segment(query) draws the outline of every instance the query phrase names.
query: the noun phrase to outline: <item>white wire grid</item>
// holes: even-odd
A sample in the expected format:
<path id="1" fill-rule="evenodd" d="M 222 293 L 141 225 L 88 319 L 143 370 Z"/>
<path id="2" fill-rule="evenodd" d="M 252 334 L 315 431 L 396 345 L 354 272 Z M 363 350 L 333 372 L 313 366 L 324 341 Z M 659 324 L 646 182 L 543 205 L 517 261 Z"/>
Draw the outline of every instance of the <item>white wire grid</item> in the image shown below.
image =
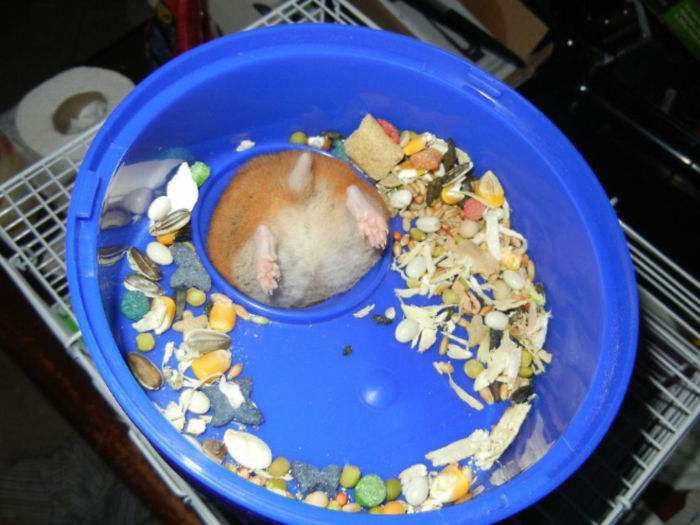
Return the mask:
<path id="1" fill-rule="evenodd" d="M 637 360 L 629 390 L 619 414 L 603 441 L 586 463 L 554 493 L 510 520 L 515 523 L 570 523 L 613 524 L 622 518 L 700 415 L 700 351 L 696 345 L 700 338 L 700 284 L 623 223 L 638 279 L 641 308 L 641 329 Z M 94 127 L 53 154 L 36 163 L 0 186 L 0 237 L 2 241 L 0 263 L 69 353 L 83 368 L 129 429 L 129 435 L 174 494 L 192 506 L 205 523 L 221 523 L 225 521 L 218 511 L 166 464 L 136 427 L 130 422 L 112 396 L 89 357 L 75 326 L 76 320 L 69 301 L 64 252 L 67 208 L 79 162 L 72 160 L 85 151 L 97 131 Z M 289 0 L 248 28 L 286 23 L 313 22 L 334 22 L 377 27 L 361 13 L 342 0 Z"/>

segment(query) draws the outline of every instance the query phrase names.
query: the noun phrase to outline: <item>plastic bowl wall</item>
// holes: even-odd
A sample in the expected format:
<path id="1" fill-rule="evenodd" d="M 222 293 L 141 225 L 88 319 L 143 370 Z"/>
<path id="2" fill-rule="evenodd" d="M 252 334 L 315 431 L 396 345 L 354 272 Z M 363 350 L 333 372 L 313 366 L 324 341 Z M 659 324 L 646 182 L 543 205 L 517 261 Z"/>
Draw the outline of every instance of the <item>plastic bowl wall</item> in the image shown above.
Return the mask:
<path id="1" fill-rule="evenodd" d="M 411 516 L 411 523 L 487 523 L 506 517 L 535 502 L 572 474 L 600 441 L 620 406 L 633 365 L 637 331 L 636 285 L 625 241 L 605 194 L 584 161 L 559 131 L 517 93 L 463 60 L 419 42 L 385 32 L 345 26 L 310 25 L 260 29 L 216 40 L 171 61 L 140 84 L 116 109 L 99 132 L 84 161 L 74 189 L 68 221 L 67 259 L 71 297 L 87 346 L 106 384 L 127 414 L 173 466 L 216 497 L 274 520 L 291 523 L 355 523 L 360 517 L 302 505 L 255 486 L 204 457 L 163 418 L 152 403 L 168 399 L 147 396 L 132 377 L 122 357 L 132 343 L 117 310 L 124 265 L 99 265 L 97 254 L 144 240 L 147 219 L 142 212 L 181 160 L 201 160 L 212 166 L 213 178 L 205 184 L 193 222 L 196 246 L 203 250 L 207 217 L 226 176 L 252 152 L 283 147 L 292 131 L 336 130 L 348 135 L 368 112 L 406 129 L 432 132 L 453 141 L 473 157 L 477 175 L 491 168 L 500 177 L 513 212 L 514 228 L 526 235 L 553 314 L 546 347 L 554 356 L 551 366 L 536 382 L 537 398 L 523 428 L 494 471 L 480 477 L 487 490 L 469 503 Z M 259 432 L 275 453 L 317 465 L 353 463 L 391 478 L 429 451 L 496 423 L 504 407 L 495 405 L 477 414 L 464 407 L 430 366 L 437 357 L 398 347 L 389 329 L 384 336 L 358 334 L 360 325 L 344 320 L 347 312 L 390 294 L 399 281 L 385 259 L 360 286 L 335 302 L 291 314 L 240 300 L 276 321 L 269 328 L 271 336 L 294 341 L 282 352 L 233 333 L 235 353 L 243 345 L 256 383 L 253 398 L 267 416 Z M 349 329 L 359 340 L 352 358 L 336 358 L 347 341 L 333 335 Z M 237 154 L 234 147 L 243 139 L 254 140 L 260 149 Z M 372 407 L 365 388 L 380 396 Z"/>

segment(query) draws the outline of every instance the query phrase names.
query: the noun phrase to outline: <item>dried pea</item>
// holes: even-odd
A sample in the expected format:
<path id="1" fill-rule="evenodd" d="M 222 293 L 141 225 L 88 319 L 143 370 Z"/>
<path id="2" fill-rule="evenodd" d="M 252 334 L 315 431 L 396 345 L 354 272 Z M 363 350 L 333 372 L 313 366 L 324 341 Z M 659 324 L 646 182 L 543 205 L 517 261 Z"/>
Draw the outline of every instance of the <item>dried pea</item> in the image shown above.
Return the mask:
<path id="1" fill-rule="evenodd" d="M 285 475 L 289 472 L 291 466 L 289 460 L 284 457 L 277 457 L 270 465 L 268 468 L 268 473 L 273 477 L 281 477 Z"/>
<path id="2" fill-rule="evenodd" d="M 141 333 L 136 336 L 136 343 L 137 349 L 144 352 L 152 350 L 155 346 L 156 342 L 154 336 L 149 332 Z"/>
<path id="3" fill-rule="evenodd" d="M 410 234 L 411 238 L 417 241 L 423 241 L 426 237 L 426 233 L 419 229 L 414 227 L 410 229 Z"/>
<path id="4" fill-rule="evenodd" d="M 265 487 L 269 490 L 277 490 L 281 491 L 286 492 L 287 488 L 286 482 L 281 479 L 273 478 L 266 481 Z"/>
<path id="5" fill-rule="evenodd" d="M 290 143 L 297 144 L 306 144 L 307 142 L 307 135 L 302 131 L 296 131 L 290 136 L 289 141 Z"/>
<path id="6" fill-rule="evenodd" d="M 442 292 L 442 300 L 444 304 L 455 304 L 459 303 L 459 296 L 455 291 L 450 288 L 447 289 Z"/>
<path id="7" fill-rule="evenodd" d="M 465 362 L 464 369 L 465 373 L 469 378 L 474 379 L 485 369 L 482 363 L 476 359 L 472 359 Z"/>
<path id="8" fill-rule="evenodd" d="M 339 482 L 342 487 L 347 488 L 352 488 L 356 486 L 359 481 L 361 476 L 360 469 L 356 466 L 350 465 L 346 465 L 341 472 Z"/>
<path id="9" fill-rule="evenodd" d="M 530 353 L 526 350 L 522 350 L 521 355 L 521 361 L 520 366 L 521 368 L 530 366 L 532 362 L 532 357 Z"/>
<path id="10" fill-rule="evenodd" d="M 206 301 L 206 294 L 202 291 L 196 288 L 189 288 L 186 293 L 186 301 L 190 306 L 197 307 L 203 305 Z"/>
<path id="11" fill-rule="evenodd" d="M 527 366 L 525 367 L 521 367 L 518 374 L 520 377 L 524 377 L 527 378 L 531 377 L 534 375 L 534 371 L 532 367 L 533 366 Z"/>
<path id="12" fill-rule="evenodd" d="M 379 506 L 374 506 L 376 507 L 373 507 L 368 510 L 368 514 L 373 515 L 381 515 L 385 512 L 383 512 L 383 507 Z"/>
<path id="13" fill-rule="evenodd" d="M 335 500 L 331 500 L 326 507 L 326 508 L 330 510 L 334 510 L 338 511 L 342 510 L 342 505 Z"/>
<path id="14" fill-rule="evenodd" d="M 394 478 L 390 478 L 385 481 L 386 493 L 386 499 L 390 501 L 398 498 L 401 492 L 401 485 L 400 481 Z"/>

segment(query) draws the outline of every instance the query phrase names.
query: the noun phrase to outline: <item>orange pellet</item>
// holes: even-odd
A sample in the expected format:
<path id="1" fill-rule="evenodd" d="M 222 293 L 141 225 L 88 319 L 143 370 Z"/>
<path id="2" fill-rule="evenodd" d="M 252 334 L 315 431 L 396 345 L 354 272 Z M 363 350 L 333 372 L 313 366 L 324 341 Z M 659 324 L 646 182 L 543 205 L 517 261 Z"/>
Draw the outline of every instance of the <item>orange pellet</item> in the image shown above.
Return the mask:
<path id="1" fill-rule="evenodd" d="M 387 515 L 394 515 L 405 514 L 405 509 L 403 505 L 402 505 L 400 501 L 390 501 L 384 505 L 382 514 Z"/>
<path id="2" fill-rule="evenodd" d="M 212 330 L 227 332 L 231 331 L 235 325 L 236 319 L 236 312 L 233 304 L 221 303 L 214 303 L 211 309 L 209 317 L 209 325 Z"/>
<path id="3" fill-rule="evenodd" d="M 348 496 L 346 493 L 342 492 L 338 492 L 335 497 L 335 501 L 339 503 L 342 507 L 343 506 L 348 503 Z"/>
<path id="4" fill-rule="evenodd" d="M 392 233 L 392 237 L 394 241 L 400 241 L 402 237 L 402 235 L 401 233 L 397 231 L 393 231 Z"/>
<path id="5" fill-rule="evenodd" d="M 174 232 L 166 234 L 160 235 L 156 237 L 157 241 L 165 245 L 170 245 L 174 244 L 175 240 L 175 232 Z"/>

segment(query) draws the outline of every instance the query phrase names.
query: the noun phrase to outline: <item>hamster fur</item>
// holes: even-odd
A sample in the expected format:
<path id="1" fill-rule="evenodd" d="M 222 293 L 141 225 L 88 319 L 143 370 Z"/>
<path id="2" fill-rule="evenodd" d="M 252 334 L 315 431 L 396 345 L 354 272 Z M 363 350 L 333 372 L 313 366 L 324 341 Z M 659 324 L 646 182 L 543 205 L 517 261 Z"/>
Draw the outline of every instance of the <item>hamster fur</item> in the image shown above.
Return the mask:
<path id="1" fill-rule="evenodd" d="M 380 258 L 387 241 L 389 215 L 385 204 L 372 185 L 364 180 L 347 164 L 337 159 L 308 151 L 290 150 L 279 153 L 263 155 L 253 158 L 236 173 L 222 195 L 211 218 L 207 242 L 209 257 L 216 269 L 234 286 L 255 300 L 278 307 L 293 308 L 308 306 L 350 289 Z"/>

